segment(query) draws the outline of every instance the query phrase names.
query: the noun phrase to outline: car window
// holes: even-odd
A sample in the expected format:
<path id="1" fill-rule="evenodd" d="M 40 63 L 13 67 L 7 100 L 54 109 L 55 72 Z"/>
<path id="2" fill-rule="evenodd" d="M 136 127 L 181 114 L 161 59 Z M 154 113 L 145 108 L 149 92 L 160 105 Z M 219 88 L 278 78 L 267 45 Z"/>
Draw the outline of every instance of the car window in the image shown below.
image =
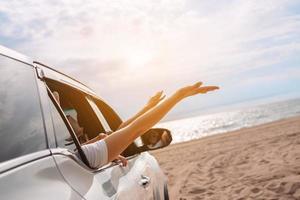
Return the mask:
<path id="1" fill-rule="evenodd" d="M 0 56 L 0 72 L 1 76 L 0 81 L 0 141 L 1 148 L 0 155 L 0 162 L 45 149 L 47 148 L 45 135 L 38 92 L 35 76 L 35 71 L 32 66 L 13 60 L 3 56 Z"/>
<path id="2" fill-rule="evenodd" d="M 91 97 L 87 96 L 86 98 L 91 107 L 95 113 L 98 119 L 102 125 L 104 129 L 105 133 L 110 132 L 112 131 L 110 127 L 102 113 L 99 109 L 95 102 L 94 101 Z"/>
<path id="3" fill-rule="evenodd" d="M 75 119 L 77 119 L 77 111 L 73 108 L 66 108 L 68 109 L 63 109 L 63 113 L 64 112 L 66 116 L 70 116 Z"/>
<path id="4" fill-rule="evenodd" d="M 54 104 L 54 102 L 49 98 L 50 107 L 51 111 L 52 120 L 53 122 L 53 126 L 55 133 L 56 142 L 58 147 L 65 148 L 70 149 L 68 150 L 74 151 L 76 148 L 70 133 L 65 123 L 62 118 L 62 117 Z"/>
<path id="5" fill-rule="evenodd" d="M 51 90 L 52 94 L 57 93 L 59 97 L 59 103 L 61 108 L 64 112 L 65 115 L 69 121 L 77 137 L 81 143 L 83 143 L 90 139 L 96 137 L 100 133 L 105 132 L 105 128 L 100 122 L 99 118 L 99 113 L 97 114 L 92 106 L 96 107 L 87 99 L 88 95 L 82 91 L 65 84 L 52 80 L 46 80 L 46 83 L 50 90 Z"/>

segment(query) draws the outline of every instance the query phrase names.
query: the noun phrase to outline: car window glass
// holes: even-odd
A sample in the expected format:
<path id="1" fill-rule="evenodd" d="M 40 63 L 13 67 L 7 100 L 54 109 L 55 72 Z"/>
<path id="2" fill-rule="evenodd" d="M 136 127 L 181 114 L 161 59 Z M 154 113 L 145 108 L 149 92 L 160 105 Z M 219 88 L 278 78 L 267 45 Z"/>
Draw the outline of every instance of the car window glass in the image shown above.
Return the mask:
<path id="1" fill-rule="evenodd" d="M 88 96 L 86 98 L 91 107 L 95 113 L 98 119 L 101 123 L 106 133 L 107 132 L 111 132 L 111 129 L 105 118 L 102 113 L 99 109 L 95 102 L 94 103 L 93 99 Z"/>
<path id="2" fill-rule="evenodd" d="M 108 105 L 103 101 L 99 99 L 95 98 L 93 98 L 93 100 L 103 115 L 105 117 L 106 121 L 111 129 L 113 131 L 117 130 L 120 125 L 121 125 L 122 121 L 121 119 L 115 111 Z"/>
<path id="3" fill-rule="evenodd" d="M 0 57 L 0 72 L 1 76 L 0 81 L 0 136 L 1 138 L 0 143 L 1 147 L 0 156 L 0 162 L 30 153 L 45 149 L 47 148 L 43 124 L 38 92 L 35 77 L 35 72 L 33 67 L 17 61 L 1 56 Z"/>
<path id="4" fill-rule="evenodd" d="M 52 117 L 53 125 L 55 133 L 56 142 L 58 147 L 65 148 L 70 149 L 68 150 L 74 151 L 76 148 L 72 138 L 62 118 L 62 117 L 55 106 L 51 99 L 49 97 L 51 113 Z"/>

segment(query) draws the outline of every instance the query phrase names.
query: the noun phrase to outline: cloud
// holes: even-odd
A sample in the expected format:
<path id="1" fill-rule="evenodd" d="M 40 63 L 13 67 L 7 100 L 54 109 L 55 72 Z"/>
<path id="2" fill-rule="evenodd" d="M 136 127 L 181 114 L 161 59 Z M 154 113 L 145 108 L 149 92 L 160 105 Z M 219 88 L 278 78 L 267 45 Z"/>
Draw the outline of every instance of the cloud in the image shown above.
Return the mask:
<path id="1" fill-rule="evenodd" d="M 290 8 L 296 5 L 298 1 L 286 0 L 268 0 L 264 1 L 254 0 L 239 1 L 235 0 L 225 1 L 171 0 L 153 1 L 140 0 L 108 1 L 83 1 L 79 0 L 71 1 L 39 1 L 39 5 L 31 0 L 17 1 L 0 1 L 0 16 L 4 16 L 0 25 L 0 38 L 20 38 L 12 47 L 24 53 L 54 66 L 82 80 L 102 94 L 123 113 L 131 113 L 144 103 L 146 98 L 157 90 L 164 88 L 169 92 L 180 86 L 200 79 L 206 80 L 210 83 L 221 83 L 242 73 L 246 73 L 250 70 L 261 69 L 289 59 L 299 54 L 300 42 L 300 16 L 290 12 Z M 117 94 L 130 96 L 135 100 L 120 103 Z"/>

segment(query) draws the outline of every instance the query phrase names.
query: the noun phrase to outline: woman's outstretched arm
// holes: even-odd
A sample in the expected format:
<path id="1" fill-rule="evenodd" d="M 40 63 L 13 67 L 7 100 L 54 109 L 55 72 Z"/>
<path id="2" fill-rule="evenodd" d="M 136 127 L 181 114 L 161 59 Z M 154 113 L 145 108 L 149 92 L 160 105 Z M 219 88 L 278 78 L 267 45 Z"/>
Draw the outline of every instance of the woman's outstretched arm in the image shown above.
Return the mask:
<path id="1" fill-rule="evenodd" d="M 135 139 L 143 134 L 151 128 L 165 116 L 176 104 L 185 98 L 191 96 L 202 93 L 206 93 L 217 89 L 219 88 L 215 86 L 211 86 L 201 87 L 202 83 L 200 82 L 193 85 L 182 88 L 175 93 L 160 104 L 156 106 L 136 119 L 131 123 L 125 127 L 118 130 L 104 139 L 107 146 L 108 154 L 108 162 L 112 161 L 116 157 L 127 148 L 127 146 L 131 144 Z"/>
<path id="2" fill-rule="evenodd" d="M 165 95 L 163 95 L 163 91 L 159 91 L 161 92 L 158 92 L 148 100 L 147 104 L 137 113 L 132 117 L 130 118 L 126 121 L 121 124 L 118 128 L 119 129 L 126 127 L 129 124 L 142 115 L 155 106 L 163 99 L 164 99 Z"/>

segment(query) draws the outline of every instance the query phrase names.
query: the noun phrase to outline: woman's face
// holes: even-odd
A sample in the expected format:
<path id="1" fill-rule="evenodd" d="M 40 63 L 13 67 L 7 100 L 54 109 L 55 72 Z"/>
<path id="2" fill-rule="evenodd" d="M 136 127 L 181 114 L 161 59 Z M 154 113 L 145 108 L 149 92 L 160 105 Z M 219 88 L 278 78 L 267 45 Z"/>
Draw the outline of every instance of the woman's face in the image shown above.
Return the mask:
<path id="1" fill-rule="evenodd" d="M 154 132 L 151 134 L 150 133 L 149 139 L 149 143 L 153 145 L 155 145 L 160 139 L 160 137 L 158 133 Z"/>

